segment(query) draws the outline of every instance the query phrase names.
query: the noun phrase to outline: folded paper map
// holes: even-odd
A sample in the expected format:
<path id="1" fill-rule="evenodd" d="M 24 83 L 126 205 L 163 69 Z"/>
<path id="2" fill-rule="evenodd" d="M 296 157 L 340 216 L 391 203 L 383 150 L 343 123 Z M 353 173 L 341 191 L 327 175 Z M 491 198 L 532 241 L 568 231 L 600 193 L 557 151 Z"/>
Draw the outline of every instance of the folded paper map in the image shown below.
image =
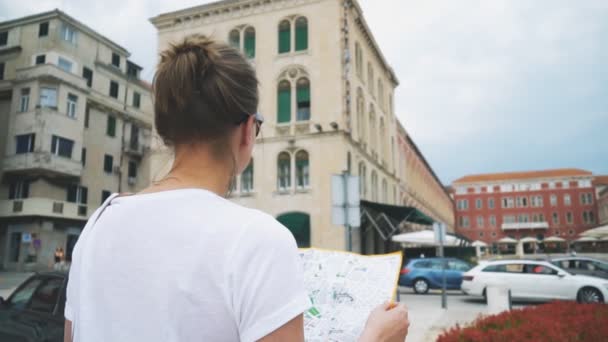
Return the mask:
<path id="1" fill-rule="evenodd" d="M 311 308 L 304 314 L 305 324 L 305 336 L 307 342 L 318 342 L 337 341 L 342 342 L 357 341 L 364 327 L 370 312 L 379 305 L 387 301 L 393 300 L 396 293 L 399 273 L 402 261 L 402 256 L 401 252 L 383 255 L 365 256 L 352 253 L 314 249 L 301 249 L 300 254 L 303 265 L 305 286 L 309 296 Z"/>

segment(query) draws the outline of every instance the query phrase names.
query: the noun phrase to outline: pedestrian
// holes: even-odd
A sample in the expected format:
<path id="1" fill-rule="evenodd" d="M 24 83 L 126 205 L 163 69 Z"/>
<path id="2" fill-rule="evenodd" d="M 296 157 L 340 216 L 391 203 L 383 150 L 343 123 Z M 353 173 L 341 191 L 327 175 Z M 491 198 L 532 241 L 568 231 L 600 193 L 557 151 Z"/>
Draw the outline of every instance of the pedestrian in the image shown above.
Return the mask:
<path id="1" fill-rule="evenodd" d="M 303 312 L 309 308 L 296 242 L 290 232 L 270 215 L 240 206 L 224 198 L 234 177 L 248 165 L 263 119 L 258 113 L 258 79 L 250 63 L 235 49 L 201 35 L 191 35 L 162 52 L 153 84 L 156 130 L 167 146 L 173 148 L 174 160 L 169 174 L 137 194 L 113 194 L 91 217 L 74 248 L 67 291 L 65 341 L 304 341 Z M 386 303 L 371 312 L 360 341 L 404 341 L 408 328 L 407 309 L 403 306 Z"/>
<path id="2" fill-rule="evenodd" d="M 54 262 L 53 269 L 55 270 L 59 270 L 61 260 L 61 256 L 60 249 L 61 248 L 57 247 L 54 253 Z"/>

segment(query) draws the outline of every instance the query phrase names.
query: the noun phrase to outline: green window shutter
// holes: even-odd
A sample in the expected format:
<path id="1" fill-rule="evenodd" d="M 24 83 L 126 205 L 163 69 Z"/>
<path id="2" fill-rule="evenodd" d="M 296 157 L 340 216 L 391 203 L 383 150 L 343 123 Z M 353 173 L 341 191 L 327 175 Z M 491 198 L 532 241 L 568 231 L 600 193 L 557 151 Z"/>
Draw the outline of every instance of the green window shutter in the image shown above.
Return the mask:
<path id="1" fill-rule="evenodd" d="M 281 28 L 280 27 L 278 36 L 279 42 L 279 53 L 285 53 L 290 51 L 291 43 L 291 31 L 289 27 L 285 28 Z"/>
<path id="2" fill-rule="evenodd" d="M 307 50 L 308 48 L 308 29 L 307 25 L 301 25 L 296 27 L 296 45 L 295 49 L 296 51 L 300 51 Z"/>
<path id="3" fill-rule="evenodd" d="M 245 37 L 244 46 L 245 54 L 247 58 L 255 58 L 255 49 L 256 39 L 254 34 L 252 35 L 246 35 Z"/>
<path id="4" fill-rule="evenodd" d="M 306 87 L 298 87 L 297 90 L 297 102 L 300 103 L 306 102 L 310 102 L 310 87 L 308 86 L 304 86 Z"/>
<path id="5" fill-rule="evenodd" d="M 115 137 L 116 133 L 116 118 L 112 116 L 108 116 L 107 127 L 107 135 L 111 137 Z"/>
<path id="6" fill-rule="evenodd" d="M 288 87 L 287 89 L 279 89 L 278 94 L 278 123 L 283 123 L 291 121 L 291 91 Z"/>

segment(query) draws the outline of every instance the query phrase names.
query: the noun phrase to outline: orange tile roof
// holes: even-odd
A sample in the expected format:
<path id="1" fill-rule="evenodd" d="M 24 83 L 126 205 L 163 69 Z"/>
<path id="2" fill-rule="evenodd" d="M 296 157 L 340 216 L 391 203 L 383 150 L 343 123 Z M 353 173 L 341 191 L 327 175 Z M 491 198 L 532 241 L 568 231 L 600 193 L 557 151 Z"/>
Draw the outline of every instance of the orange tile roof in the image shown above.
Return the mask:
<path id="1" fill-rule="evenodd" d="M 569 169 L 560 169 L 536 171 L 513 172 L 488 174 L 470 175 L 462 177 L 452 182 L 455 183 L 475 183 L 492 182 L 512 180 L 537 179 L 544 178 L 570 177 L 571 176 L 589 176 L 593 173 L 585 170 L 571 168 Z"/>
<path id="2" fill-rule="evenodd" d="M 608 175 L 601 175 L 599 176 L 595 176 L 594 179 L 594 184 L 597 184 L 608 185 Z"/>

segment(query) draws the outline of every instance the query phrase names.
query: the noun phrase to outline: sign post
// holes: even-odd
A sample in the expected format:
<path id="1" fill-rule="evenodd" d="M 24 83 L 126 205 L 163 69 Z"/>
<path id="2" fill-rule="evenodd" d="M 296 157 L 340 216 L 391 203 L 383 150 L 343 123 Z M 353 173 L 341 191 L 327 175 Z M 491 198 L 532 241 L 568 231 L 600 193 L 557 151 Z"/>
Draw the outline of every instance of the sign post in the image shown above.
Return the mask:
<path id="1" fill-rule="evenodd" d="M 445 258 L 444 247 L 445 237 L 446 231 L 446 227 L 444 223 L 434 223 L 433 227 L 435 235 L 435 241 L 439 246 L 439 253 L 438 253 L 441 258 Z M 446 274 L 446 270 L 447 262 L 443 259 L 442 266 L 442 308 L 447 309 Z"/>
<path id="2" fill-rule="evenodd" d="M 332 175 L 332 224 L 345 227 L 345 240 L 348 251 L 352 251 L 352 229 L 360 226 L 360 212 L 359 177 L 349 175 L 348 171 L 344 171 L 341 175 Z"/>

